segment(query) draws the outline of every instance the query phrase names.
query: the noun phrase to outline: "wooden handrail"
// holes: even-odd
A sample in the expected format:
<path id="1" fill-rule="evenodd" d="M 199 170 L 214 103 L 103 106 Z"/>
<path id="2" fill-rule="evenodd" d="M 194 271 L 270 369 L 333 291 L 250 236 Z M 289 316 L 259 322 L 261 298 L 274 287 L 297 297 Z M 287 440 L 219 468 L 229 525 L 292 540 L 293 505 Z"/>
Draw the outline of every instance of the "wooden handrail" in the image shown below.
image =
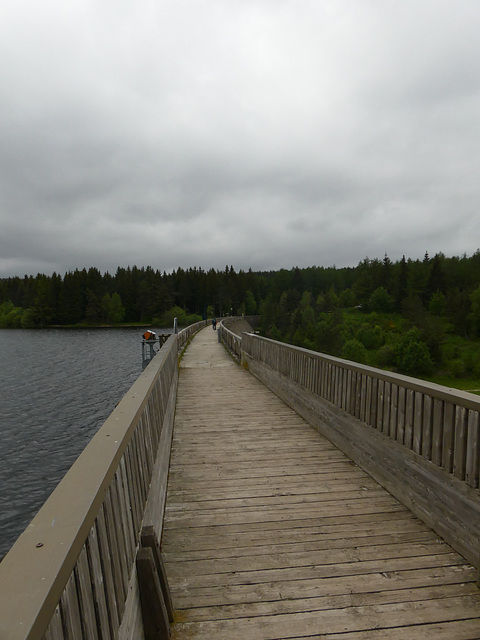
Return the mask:
<path id="1" fill-rule="evenodd" d="M 196 332 L 205 327 L 208 321 L 206 320 L 202 320 L 187 327 L 182 330 L 177 334 L 178 338 L 178 350 L 183 349 L 187 344 L 190 339 Z"/>

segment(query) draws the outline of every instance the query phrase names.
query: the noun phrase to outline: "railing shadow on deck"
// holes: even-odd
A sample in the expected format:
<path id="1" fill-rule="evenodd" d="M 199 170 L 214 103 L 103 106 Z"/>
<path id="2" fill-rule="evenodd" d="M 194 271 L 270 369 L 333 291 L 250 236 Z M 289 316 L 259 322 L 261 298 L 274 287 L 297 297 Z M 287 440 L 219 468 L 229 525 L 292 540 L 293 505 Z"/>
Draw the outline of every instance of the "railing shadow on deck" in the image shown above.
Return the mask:
<path id="1" fill-rule="evenodd" d="M 475 395 L 311 351 L 248 333 L 239 337 L 222 324 L 221 333 L 223 341 L 249 371 L 376 480 L 478 569 L 480 565 L 480 494 L 479 490 L 480 458 L 480 399 Z"/>
<path id="2" fill-rule="evenodd" d="M 0 639 L 5 640 L 33 640 L 82 639 L 144 638 L 144 633 L 136 564 L 138 552 L 143 545 L 153 546 L 161 536 L 178 376 L 178 355 L 194 333 L 207 324 L 203 320 L 170 337 L 117 406 L 0 564 Z"/>

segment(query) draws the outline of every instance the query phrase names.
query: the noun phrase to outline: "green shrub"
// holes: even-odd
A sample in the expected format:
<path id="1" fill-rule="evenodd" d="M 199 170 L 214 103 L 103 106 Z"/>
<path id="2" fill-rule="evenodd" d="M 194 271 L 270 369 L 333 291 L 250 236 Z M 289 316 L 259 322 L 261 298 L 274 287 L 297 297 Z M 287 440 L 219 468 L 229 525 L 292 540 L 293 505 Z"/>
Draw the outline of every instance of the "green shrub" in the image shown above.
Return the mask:
<path id="1" fill-rule="evenodd" d="M 464 353 L 463 358 L 464 367 L 466 372 L 472 374 L 479 359 L 479 355 L 478 351 L 473 350 L 469 350 Z"/>
<path id="2" fill-rule="evenodd" d="M 389 344 L 384 344 L 377 352 L 377 362 L 378 366 L 383 367 L 387 367 L 395 365 L 395 349 L 393 345 Z"/>
<path id="3" fill-rule="evenodd" d="M 450 375 L 456 378 L 462 377 L 465 373 L 465 367 L 464 362 L 460 357 L 455 359 L 451 360 L 447 363 L 447 368 Z"/>
<path id="4" fill-rule="evenodd" d="M 20 328 L 22 319 L 25 310 L 19 307 L 15 307 L 12 302 L 6 301 L 0 305 L 0 328 Z"/>
<path id="5" fill-rule="evenodd" d="M 174 323 L 174 318 L 177 318 L 178 325 L 182 327 L 188 326 L 186 313 L 183 309 L 178 306 L 174 306 L 168 310 L 163 313 L 162 316 L 154 318 L 152 322 L 152 325 L 163 327 L 173 327 Z"/>
<path id="6" fill-rule="evenodd" d="M 393 308 L 394 301 L 392 297 L 384 287 L 379 287 L 372 293 L 369 299 L 369 307 L 372 311 L 383 312 L 389 313 Z"/>
<path id="7" fill-rule="evenodd" d="M 395 364 L 401 372 L 408 374 L 422 374 L 429 375 L 433 370 L 433 365 L 427 345 L 420 338 L 419 328 L 415 327 L 401 336 L 395 346 Z"/>
<path id="8" fill-rule="evenodd" d="M 365 347 L 358 339 L 352 339 L 347 341 L 344 345 L 342 350 L 341 357 L 345 359 L 364 364 L 366 364 L 368 356 L 367 351 Z"/>
<path id="9" fill-rule="evenodd" d="M 361 342 L 366 349 L 378 349 L 382 345 L 383 341 L 383 334 L 381 329 L 378 325 L 373 327 L 366 323 L 364 323 L 357 332 L 356 336 L 357 340 Z"/>

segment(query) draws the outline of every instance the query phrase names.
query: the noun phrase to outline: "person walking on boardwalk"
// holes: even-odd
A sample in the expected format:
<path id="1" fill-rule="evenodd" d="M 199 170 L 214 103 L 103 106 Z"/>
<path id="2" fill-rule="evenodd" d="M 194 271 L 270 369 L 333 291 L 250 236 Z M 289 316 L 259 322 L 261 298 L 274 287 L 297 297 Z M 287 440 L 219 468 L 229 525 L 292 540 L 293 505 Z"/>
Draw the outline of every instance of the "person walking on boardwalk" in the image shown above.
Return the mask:
<path id="1" fill-rule="evenodd" d="M 216 330 L 216 322 L 217 324 L 216 318 L 213 318 L 212 320 L 212 324 L 213 330 Z"/>

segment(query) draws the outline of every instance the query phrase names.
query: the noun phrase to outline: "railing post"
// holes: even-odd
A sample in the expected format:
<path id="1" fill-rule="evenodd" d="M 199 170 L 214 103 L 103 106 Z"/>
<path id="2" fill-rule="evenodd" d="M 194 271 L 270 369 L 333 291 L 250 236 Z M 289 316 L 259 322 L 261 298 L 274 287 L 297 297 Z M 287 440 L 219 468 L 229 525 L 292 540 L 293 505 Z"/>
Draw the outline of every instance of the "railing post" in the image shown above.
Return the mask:
<path id="1" fill-rule="evenodd" d="M 162 559 L 159 543 L 153 526 L 150 525 L 143 527 L 141 534 L 141 547 L 145 549 L 151 549 L 161 589 L 162 599 L 170 622 L 174 622 L 174 612 L 170 589 L 169 588 L 167 576 Z"/>
<path id="2" fill-rule="evenodd" d="M 150 547 L 139 548 L 137 553 L 136 564 L 138 579 L 144 632 L 145 640 L 167 640 L 170 636 L 170 627 L 168 613 L 165 605 L 154 555 Z"/>

